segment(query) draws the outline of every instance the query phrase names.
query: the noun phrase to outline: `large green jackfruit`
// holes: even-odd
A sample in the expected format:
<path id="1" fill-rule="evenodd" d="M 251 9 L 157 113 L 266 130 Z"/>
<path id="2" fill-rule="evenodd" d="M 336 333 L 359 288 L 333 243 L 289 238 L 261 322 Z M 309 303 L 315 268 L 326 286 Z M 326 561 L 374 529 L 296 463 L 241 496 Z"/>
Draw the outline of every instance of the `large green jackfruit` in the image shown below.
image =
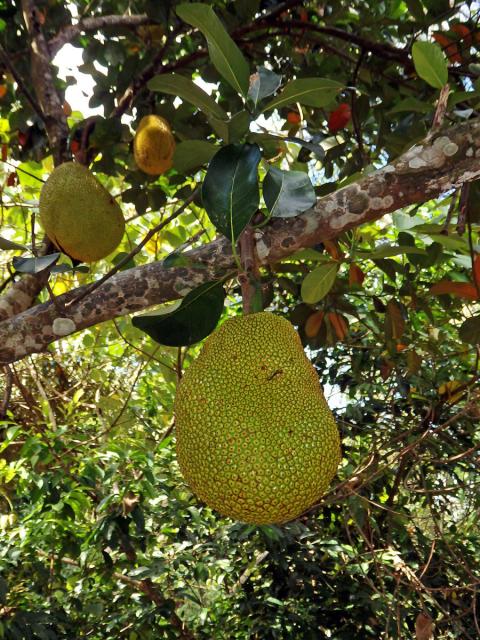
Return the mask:
<path id="1" fill-rule="evenodd" d="M 224 515 L 250 523 L 281 523 L 299 516 L 322 496 L 336 472 L 340 458 L 339 434 L 332 414 L 325 400 L 316 372 L 304 353 L 298 334 L 287 320 L 266 312 L 230 318 L 207 339 L 199 356 L 188 368 L 179 384 L 175 401 L 177 452 L 178 463 L 185 479 L 199 498 Z"/>
<path id="2" fill-rule="evenodd" d="M 146 173 L 152 175 L 159 175 L 169 170 L 172 166 L 174 153 L 176 146 L 175 139 L 172 133 L 168 122 L 160 116 L 153 114 L 142 117 L 134 138 L 133 149 L 134 147 L 134 157 L 138 167 Z"/>
<path id="3" fill-rule="evenodd" d="M 47 235 L 61 251 L 80 262 L 92 262 L 106 257 L 118 246 L 124 233 L 125 223 L 121 208 L 112 196 L 85 166 L 71 161 L 56 167 L 42 188 L 39 205 L 40 221 Z"/>

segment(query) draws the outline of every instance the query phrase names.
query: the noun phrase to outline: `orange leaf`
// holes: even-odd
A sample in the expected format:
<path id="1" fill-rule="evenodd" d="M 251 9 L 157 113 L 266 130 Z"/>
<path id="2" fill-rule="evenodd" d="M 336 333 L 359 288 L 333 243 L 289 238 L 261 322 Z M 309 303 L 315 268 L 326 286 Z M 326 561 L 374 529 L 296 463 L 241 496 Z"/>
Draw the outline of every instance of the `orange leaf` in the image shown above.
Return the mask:
<path id="1" fill-rule="evenodd" d="M 387 339 L 395 340 L 399 340 L 404 333 L 405 332 L 406 324 L 402 308 L 398 302 L 394 300 L 391 300 L 387 303 L 385 319 L 385 331 Z"/>
<path id="2" fill-rule="evenodd" d="M 386 381 L 390 375 L 393 370 L 394 366 L 393 362 L 384 359 L 380 365 L 380 374 L 382 378 L 382 380 Z"/>
<path id="3" fill-rule="evenodd" d="M 339 340 L 344 340 L 348 332 L 348 324 L 343 316 L 334 312 L 328 313 L 328 318 L 334 330 L 336 335 Z"/>
<path id="4" fill-rule="evenodd" d="M 15 186 L 15 185 L 17 181 L 17 174 L 14 172 L 10 172 L 7 178 L 6 184 L 10 187 Z"/>
<path id="5" fill-rule="evenodd" d="M 342 256 L 337 244 L 335 241 L 328 240 L 324 240 L 323 243 L 325 248 L 330 255 L 334 260 L 339 260 Z"/>
<path id="6" fill-rule="evenodd" d="M 354 283 L 355 284 L 361 285 L 365 278 L 365 274 L 359 266 L 354 263 L 351 263 L 349 269 L 349 283 L 351 287 Z"/>
<path id="7" fill-rule="evenodd" d="M 477 254 L 474 260 L 473 265 L 473 276 L 474 284 L 476 284 L 480 286 L 480 254 Z"/>
<path id="8" fill-rule="evenodd" d="M 455 32 L 459 37 L 460 39 L 464 41 L 467 46 L 471 46 L 472 42 L 472 33 L 470 28 L 464 24 L 458 23 L 451 26 L 451 31 Z"/>
<path id="9" fill-rule="evenodd" d="M 455 42 L 442 33 L 438 32 L 433 34 L 433 37 L 436 41 L 443 49 L 445 54 L 451 62 L 456 62 L 461 63 L 462 61 L 461 55 L 459 53 L 458 48 Z"/>
<path id="10" fill-rule="evenodd" d="M 316 336 L 320 329 L 323 322 L 324 316 L 324 311 L 317 311 L 310 315 L 307 319 L 304 328 L 305 334 L 308 338 L 312 338 Z"/>
<path id="11" fill-rule="evenodd" d="M 473 284 L 464 282 L 457 282 L 444 280 L 432 286 L 429 291 L 430 294 L 435 295 L 451 294 L 461 298 L 465 298 L 475 300 L 479 297 L 476 288 Z"/>
<path id="12" fill-rule="evenodd" d="M 8 89 L 7 85 L 3 84 L 0 84 L 0 99 L 4 97 L 7 93 Z"/>

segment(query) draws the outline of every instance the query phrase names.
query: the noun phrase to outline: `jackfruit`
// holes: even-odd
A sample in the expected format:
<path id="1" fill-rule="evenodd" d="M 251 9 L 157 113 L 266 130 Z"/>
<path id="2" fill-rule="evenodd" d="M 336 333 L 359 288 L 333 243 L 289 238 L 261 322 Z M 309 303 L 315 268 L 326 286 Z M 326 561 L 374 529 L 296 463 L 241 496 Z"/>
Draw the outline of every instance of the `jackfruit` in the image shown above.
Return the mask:
<path id="1" fill-rule="evenodd" d="M 111 253 L 121 241 L 125 228 L 124 218 L 120 207 L 116 201 L 91 172 L 83 165 L 71 161 L 57 166 L 42 187 L 39 204 L 40 222 L 47 235 L 62 252 L 81 262 L 91 262 L 102 259 Z"/>
<path id="2" fill-rule="evenodd" d="M 176 144 L 168 122 L 160 116 L 151 114 L 142 118 L 134 138 L 134 156 L 136 163 L 141 170 L 150 175 L 159 175 L 164 173 L 172 167 L 173 157 Z"/>
<path id="3" fill-rule="evenodd" d="M 296 518 L 317 501 L 326 490 L 336 471 L 340 460 L 340 440 L 335 421 L 324 397 L 316 372 L 304 353 L 299 337 L 292 325 L 285 319 L 267 312 L 229 318 L 206 341 L 197 359 L 189 366 L 179 384 L 175 400 L 177 460 L 185 480 L 200 499 L 225 516 L 255 524 L 280 523 Z"/>

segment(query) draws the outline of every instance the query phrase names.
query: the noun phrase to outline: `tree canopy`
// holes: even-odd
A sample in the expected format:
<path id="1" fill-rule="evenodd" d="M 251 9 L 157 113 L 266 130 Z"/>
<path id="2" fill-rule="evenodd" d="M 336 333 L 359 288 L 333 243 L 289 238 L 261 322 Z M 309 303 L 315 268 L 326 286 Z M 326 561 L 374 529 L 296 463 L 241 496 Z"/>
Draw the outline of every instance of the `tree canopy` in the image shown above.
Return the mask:
<path id="1" fill-rule="evenodd" d="M 204 3 L 107 0 L 0 0 L 0 367 L 0 637 L 8 640 L 78 638 L 97 640 L 202 639 L 472 639 L 480 636 L 479 424 L 480 308 L 480 9 L 477 2 L 450 0 L 213 1 Z M 265 308 L 295 325 L 340 427 L 343 459 L 327 494 L 299 519 L 282 525 L 251 525 L 224 518 L 197 499 L 183 480 L 176 462 L 173 399 L 182 373 L 198 355 L 204 338 L 228 317 Z M 65 255 L 39 225 L 39 197 L 54 168 L 72 160 L 87 167 L 123 211 L 127 229 L 117 249 L 104 259 L 85 264 Z M 142 118 L 154 114 L 166 120 L 176 141 L 171 168 L 156 176 L 143 172 L 135 162 L 133 140 Z M 72 86 L 89 92 L 87 108 L 68 101 Z M 71 46 L 81 52 L 82 65 L 68 71 Z"/>

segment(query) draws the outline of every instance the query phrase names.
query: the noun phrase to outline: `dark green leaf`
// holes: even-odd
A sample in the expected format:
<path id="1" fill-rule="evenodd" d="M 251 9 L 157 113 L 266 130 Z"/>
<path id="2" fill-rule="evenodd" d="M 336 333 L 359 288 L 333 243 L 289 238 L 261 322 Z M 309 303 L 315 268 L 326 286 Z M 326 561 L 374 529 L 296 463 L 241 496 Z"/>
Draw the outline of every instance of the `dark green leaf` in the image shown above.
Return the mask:
<path id="1" fill-rule="evenodd" d="M 272 216 L 277 217 L 294 217 L 305 211 L 314 205 L 316 201 L 316 196 L 313 186 L 307 173 L 296 171 L 284 171 L 272 166 L 264 179 L 263 184 L 263 196 L 266 204 Z"/>
<path id="2" fill-rule="evenodd" d="M 261 157 L 258 145 L 254 144 L 231 144 L 221 149 L 214 157 L 210 163 L 202 188 L 202 198 L 204 206 L 210 219 L 217 229 L 234 243 L 241 232 L 246 226 L 257 209 L 259 204 L 259 192 L 257 168 Z"/>
<path id="3" fill-rule="evenodd" d="M 24 245 L 14 242 L 2 237 L 0 237 L 0 249 L 3 250 L 29 250 L 27 249 L 29 248 Z"/>
<path id="4" fill-rule="evenodd" d="M 424 8 L 420 0 L 404 0 L 407 6 L 409 11 L 416 21 L 423 22 L 425 15 Z"/>
<path id="5" fill-rule="evenodd" d="M 55 262 L 60 258 L 60 252 L 36 258 L 25 258 L 13 257 L 13 266 L 16 271 L 22 273 L 35 274 L 40 272 L 55 264 Z"/>
<path id="6" fill-rule="evenodd" d="M 258 67 L 256 73 L 250 76 L 250 83 L 248 93 L 248 97 L 256 107 L 261 100 L 275 93 L 278 89 L 283 78 L 265 67 Z"/>
<path id="7" fill-rule="evenodd" d="M 148 314 L 137 316 L 132 319 L 132 324 L 146 333 L 158 343 L 169 346 L 186 346 L 198 342 L 211 333 L 216 326 L 222 313 L 225 295 L 222 284 L 218 282 L 210 282 L 202 285 L 190 292 L 182 301 L 181 305 L 172 312 L 164 314 Z"/>
<path id="8" fill-rule="evenodd" d="M 317 107 L 323 107 L 330 103 L 343 88 L 342 84 L 334 80 L 327 78 L 302 78 L 293 80 L 286 85 L 283 91 L 264 107 L 263 112 L 296 102 L 310 106 Z"/>
<path id="9" fill-rule="evenodd" d="M 480 223 L 480 180 L 476 180 L 469 183 L 468 198 L 467 202 L 469 222 L 473 223 Z"/>
<path id="10" fill-rule="evenodd" d="M 248 64 L 241 51 L 229 35 L 221 22 L 211 7 L 202 3 L 193 3 L 191 4 L 183 4 L 176 7 L 176 12 L 180 19 L 200 30 L 206 39 L 211 60 L 216 69 L 229 84 L 239 93 L 245 96 L 248 90 L 249 80 L 249 69 Z"/>
<path id="11" fill-rule="evenodd" d="M 228 116 L 222 108 L 202 89 L 191 80 L 179 74 L 171 73 L 173 74 L 157 75 L 149 81 L 147 86 L 152 91 L 156 91 L 173 95 L 178 97 L 192 104 L 202 111 L 207 117 L 213 129 L 222 137 L 222 132 L 221 125 L 229 120 Z"/>
<path id="12" fill-rule="evenodd" d="M 186 174 L 208 163 L 218 150 L 217 146 L 202 140 L 188 140 L 177 144 L 173 158 L 173 166 L 179 173 Z"/>

